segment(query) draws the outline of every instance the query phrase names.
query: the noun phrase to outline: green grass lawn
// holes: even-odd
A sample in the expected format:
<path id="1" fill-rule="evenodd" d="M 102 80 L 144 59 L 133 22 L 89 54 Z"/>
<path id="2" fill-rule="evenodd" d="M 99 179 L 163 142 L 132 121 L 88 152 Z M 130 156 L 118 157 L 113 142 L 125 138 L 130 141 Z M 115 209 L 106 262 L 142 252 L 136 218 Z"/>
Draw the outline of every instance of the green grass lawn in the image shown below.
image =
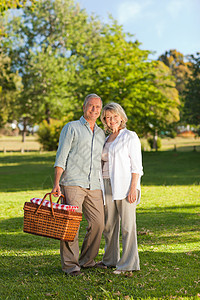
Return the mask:
<path id="1" fill-rule="evenodd" d="M 5 151 L 9 152 L 11 151 L 15 152 L 28 151 L 40 151 L 42 147 L 42 146 L 37 140 L 37 135 L 35 134 L 34 136 L 30 135 L 26 137 L 26 139 L 24 143 L 22 141 L 22 137 L 20 136 L 0 136 L 0 152 L 4 152 Z M 200 152 L 200 137 L 177 137 L 175 138 L 162 138 L 161 141 L 162 146 L 160 150 L 161 151 L 167 151 L 174 150 L 175 146 L 177 151 L 193 151 L 195 145 L 196 151 Z M 147 139 L 143 138 L 141 138 L 141 142 L 146 151 L 150 151 L 150 148 L 147 142 Z"/>
<path id="2" fill-rule="evenodd" d="M 61 270 L 59 250 L 59 241 L 23 233 L 23 206 L 25 201 L 29 201 L 33 197 L 41 197 L 52 188 L 53 180 L 53 166 L 56 152 L 48 153 L 0 154 L 0 250 L 1 254 L 0 265 L 0 299 L 164 299 L 200 299 L 200 171 L 200 152 L 143 152 L 144 175 L 142 181 L 142 199 L 137 209 L 138 244 L 141 267 L 141 271 L 130 274 L 114 275 L 111 269 L 105 270 L 94 269 L 90 270 L 83 270 L 83 276 L 75 278 L 65 276 Z M 83 218 L 80 230 L 80 246 L 85 234 L 87 224 Z M 104 250 L 104 239 L 102 238 L 101 246 L 97 260 L 101 260 Z"/>
<path id="3" fill-rule="evenodd" d="M 33 136 L 31 135 L 26 137 L 25 142 L 22 142 L 22 137 L 20 136 L 0 136 L 0 150 L 1 152 L 6 151 L 38 151 L 40 150 L 42 146 L 41 145 L 37 140 L 37 136 L 35 135 Z"/>
<path id="4" fill-rule="evenodd" d="M 161 149 L 158 150 L 161 151 L 168 151 L 176 149 L 176 151 L 193 151 L 195 146 L 196 151 L 200 152 L 200 137 L 178 137 L 174 138 L 162 138 L 161 141 Z M 147 142 L 147 139 L 142 138 L 141 141 L 142 144 L 144 148 L 148 151 L 150 150 L 150 148 Z"/>

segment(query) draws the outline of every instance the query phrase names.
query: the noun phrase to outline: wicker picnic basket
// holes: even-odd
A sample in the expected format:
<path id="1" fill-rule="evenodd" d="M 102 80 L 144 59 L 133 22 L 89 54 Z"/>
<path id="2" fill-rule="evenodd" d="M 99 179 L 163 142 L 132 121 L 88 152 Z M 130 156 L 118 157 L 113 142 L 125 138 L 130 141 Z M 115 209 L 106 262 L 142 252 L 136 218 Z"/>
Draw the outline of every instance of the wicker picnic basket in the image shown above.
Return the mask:
<path id="1" fill-rule="evenodd" d="M 24 226 L 23 231 L 27 233 L 38 235 L 51 238 L 67 241 L 73 241 L 75 237 L 82 219 L 82 214 L 74 211 L 69 211 L 53 208 L 52 200 L 51 195 L 54 193 L 47 193 L 44 197 L 39 205 L 29 202 L 25 202 L 24 207 Z M 51 208 L 42 205 L 48 194 L 50 199 L 51 204 Z M 59 198 L 57 204 L 59 201 L 63 196 L 62 194 Z"/>

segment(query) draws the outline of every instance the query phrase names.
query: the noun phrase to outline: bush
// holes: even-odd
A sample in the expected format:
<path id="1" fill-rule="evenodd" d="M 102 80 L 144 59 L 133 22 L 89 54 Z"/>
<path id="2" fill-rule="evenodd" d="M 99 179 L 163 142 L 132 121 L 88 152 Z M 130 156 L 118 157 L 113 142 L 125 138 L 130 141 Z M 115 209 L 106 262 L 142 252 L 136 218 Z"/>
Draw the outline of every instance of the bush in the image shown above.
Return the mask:
<path id="1" fill-rule="evenodd" d="M 57 150 L 58 146 L 60 133 L 64 125 L 73 119 L 73 114 L 69 114 L 68 117 L 60 121 L 58 120 L 51 120 L 49 125 L 46 121 L 44 121 L 42 122 L 39 127 L 38 134 L 38 140 L 42 146 L 44 151 L 53 151 Z"/>
<path id="2" fill-rule="evenodd" d="M 156 144 L 156 148 L 158 151 L 161 147 L 162 143 L 161 144 L 161 140 L 158 136 Z M 149 145 L 152 150 L 153 148 L 153 144 L 154 140 L 152 137 L 147 139 Z"/>
<path id="3" fill-rule="evenodd" d="M 175 138 L 177 136 L 177 132 L 175 130 L 171 130 L 173 131 L 170 131 L 168 136 L 171 138 Z"/>

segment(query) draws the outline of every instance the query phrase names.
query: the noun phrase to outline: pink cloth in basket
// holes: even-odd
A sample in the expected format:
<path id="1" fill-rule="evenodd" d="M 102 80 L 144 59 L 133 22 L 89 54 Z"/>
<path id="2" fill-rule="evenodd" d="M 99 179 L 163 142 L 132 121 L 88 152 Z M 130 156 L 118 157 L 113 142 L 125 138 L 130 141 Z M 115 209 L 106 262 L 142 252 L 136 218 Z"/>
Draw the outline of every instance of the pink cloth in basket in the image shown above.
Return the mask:
<path id="1" fill-rule="evenodd" d="M 55 203 L 52 202 L 53 206 L 53 208 L 69 211 L 74 211 L 79 208 L 78 207 L 78 206 L 67 205 L 63 204 Z M 33 203 L 40 205 L 40 204 L 42 200 L 41 198 L 32 198 L 30 201 Z M 51 208 L 51 202 L 47 200 L 44 200 L 43 204 L 41 205 Z"/>

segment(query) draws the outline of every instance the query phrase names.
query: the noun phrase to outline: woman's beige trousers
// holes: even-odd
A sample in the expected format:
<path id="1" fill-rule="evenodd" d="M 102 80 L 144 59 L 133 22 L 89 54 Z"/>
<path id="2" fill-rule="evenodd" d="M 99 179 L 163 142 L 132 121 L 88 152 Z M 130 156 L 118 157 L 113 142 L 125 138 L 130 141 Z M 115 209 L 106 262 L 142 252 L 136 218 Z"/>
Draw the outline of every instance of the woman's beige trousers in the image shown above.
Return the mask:
<path id="1" fill-rule="evenodd" d="M 137 241 L 136 218 L 136 203 L 129 203 L 127 199 L 119 200 L 112 201 L 112 191 L 111 186 L 110 179 L 104 179 L 104 183 L 106 203 L 104 211 L 105 213 L 105 227 L 103 232 L 106 244 L 105 247 L 105 253 L 103 257 L 103 263 L 108 266 L 116 266 L 117 270 L 128 270 L 126 271 L 140 270 L 139 257 L 138 252 Z M 122 253 L 120 258 L 120 245 L 119 241 L 120 233 L 120 220 L 121 222 L 122 246 Z"/>

